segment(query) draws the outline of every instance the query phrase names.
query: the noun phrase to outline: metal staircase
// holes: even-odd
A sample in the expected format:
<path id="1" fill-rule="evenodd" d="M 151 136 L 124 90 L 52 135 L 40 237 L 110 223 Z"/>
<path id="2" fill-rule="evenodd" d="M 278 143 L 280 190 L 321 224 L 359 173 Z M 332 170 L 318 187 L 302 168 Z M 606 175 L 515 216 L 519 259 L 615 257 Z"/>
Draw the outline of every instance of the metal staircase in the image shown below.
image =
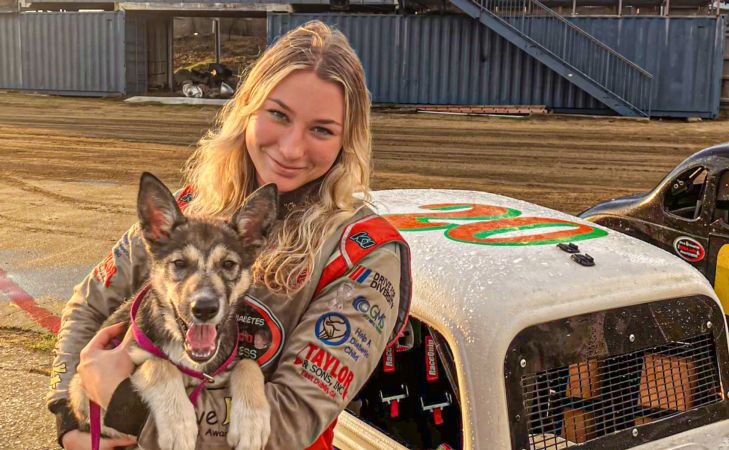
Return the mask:
<path id="1" fill-rule="evenodd" d="M 649 73 L 585 31 L 570 22 L 537 0 L 450 0 L 453 4 L 497 33 L 618 113 L 623 116 L 644 117 L 650 116 L 651 89 L 653 76 Z"/>

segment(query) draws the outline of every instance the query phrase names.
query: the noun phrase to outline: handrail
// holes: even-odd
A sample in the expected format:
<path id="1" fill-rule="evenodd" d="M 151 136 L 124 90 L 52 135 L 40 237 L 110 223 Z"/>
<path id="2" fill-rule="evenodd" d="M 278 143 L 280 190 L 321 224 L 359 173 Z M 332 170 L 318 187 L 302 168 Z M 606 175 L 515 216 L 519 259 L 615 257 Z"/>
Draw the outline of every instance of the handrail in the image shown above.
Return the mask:
<path id="1" fill-rule="evenodd" d="M 468 0 L 482 11 L 529 39 L 579 73 L 643 114 L 650 115 L 651 91 L 653 75 L 581 28 L 568 20 L 537 0 Z M 541 18 L 547 21 L 544 27 L 533 27 L 534 22 L 526 18 Z"/>
<path id="2" fill-rule="evenodd" d="M 628 59 L 621 54 L 610 47 L 584 30 L 555 12 L 555 11 L 545 5 L 538 0 L 525 0 L 540 6 L 541 9 L 567 25 L 576 31 L 589 39 L 596 44 L 634 68 L 650 79 L 654 78 L 652 74 Z"/>

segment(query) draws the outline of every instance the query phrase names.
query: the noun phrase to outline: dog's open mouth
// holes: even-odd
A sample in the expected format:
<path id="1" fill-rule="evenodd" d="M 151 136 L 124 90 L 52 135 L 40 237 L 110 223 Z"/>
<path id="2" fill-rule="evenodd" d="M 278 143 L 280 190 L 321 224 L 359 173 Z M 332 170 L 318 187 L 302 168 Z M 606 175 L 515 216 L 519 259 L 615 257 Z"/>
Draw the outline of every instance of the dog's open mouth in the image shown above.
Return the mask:
<path id="1" fill-rule="evenodd" d="M 185 349 L 188 354 L 194 361 L 199 362 L 207 361 L 215 354 L 217 347 L 217 330 L 215 325 L 211 324 L 206 324 L 192 323 L 187 330 L 185 341 Z"/>

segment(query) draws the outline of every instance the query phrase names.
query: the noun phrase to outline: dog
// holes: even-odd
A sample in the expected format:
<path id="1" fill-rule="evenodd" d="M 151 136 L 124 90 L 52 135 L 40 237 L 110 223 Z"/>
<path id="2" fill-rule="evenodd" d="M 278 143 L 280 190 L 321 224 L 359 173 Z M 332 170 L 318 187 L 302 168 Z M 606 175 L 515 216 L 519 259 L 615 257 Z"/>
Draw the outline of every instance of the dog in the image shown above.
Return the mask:
<path id="1" fill-rule="evenodd" d="M 277 190 L 275 184 L 264 185 L 251 195 L 229 221 L 185 217 L 171 193 L 160 180 L 146 172 L 141 177 L 137 205 L 141 229 L 150 264 L 149 289 L 137 308 L 134 323 L 168 359 L 156 356 L 136 340 L 130 345 L 129 354 L 137 366 L 131 378 L 131 382 L 149 408 L 157 429 L 160 449 L 193 450 L 196 446 L 198 427 L 194 407 L 185 390 L 185 386 L 197 386 L 201 381 L 183 373 L 176 365 L 207 374 L 213 373 L 236 352 L 238 335 L 237 318 L 245 294 L 251 284 L 251 267 L 265 243 L 277 216 Z M 233 369 L 215 376 L 215 386 L 228 382 L 232 399 L 227 442 L 236 450 L 264 448 L 270 432 L 270 409 L 265 396 L 262 373 L 256 361 L 246 359 L 235 362 Z M 80 423 L 89 423 L 89 402 L 77 374 L 69 386 L 69 403 Z M 105 322 L 105 326 L 123 322 L 131 326 L 130 314 L 134 299 L 128 299 Z M 124 436 L 115 430 L 102 426 L 102 434 L 113 437 Z"/>

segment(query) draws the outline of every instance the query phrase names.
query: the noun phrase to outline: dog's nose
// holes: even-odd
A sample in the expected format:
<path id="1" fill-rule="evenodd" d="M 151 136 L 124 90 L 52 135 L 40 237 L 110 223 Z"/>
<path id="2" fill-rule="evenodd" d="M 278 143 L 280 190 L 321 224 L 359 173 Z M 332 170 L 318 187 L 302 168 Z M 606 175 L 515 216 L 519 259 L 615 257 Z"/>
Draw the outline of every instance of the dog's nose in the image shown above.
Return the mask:
<path id="1" fill-rule="evenodd" d="M 199 298 L 192 303 L 191 307 L 193 316 L 199 320 L 206 321 L 212 318 L 217 314 L 219 307 L 217 299 L 211 298 Z"/>

